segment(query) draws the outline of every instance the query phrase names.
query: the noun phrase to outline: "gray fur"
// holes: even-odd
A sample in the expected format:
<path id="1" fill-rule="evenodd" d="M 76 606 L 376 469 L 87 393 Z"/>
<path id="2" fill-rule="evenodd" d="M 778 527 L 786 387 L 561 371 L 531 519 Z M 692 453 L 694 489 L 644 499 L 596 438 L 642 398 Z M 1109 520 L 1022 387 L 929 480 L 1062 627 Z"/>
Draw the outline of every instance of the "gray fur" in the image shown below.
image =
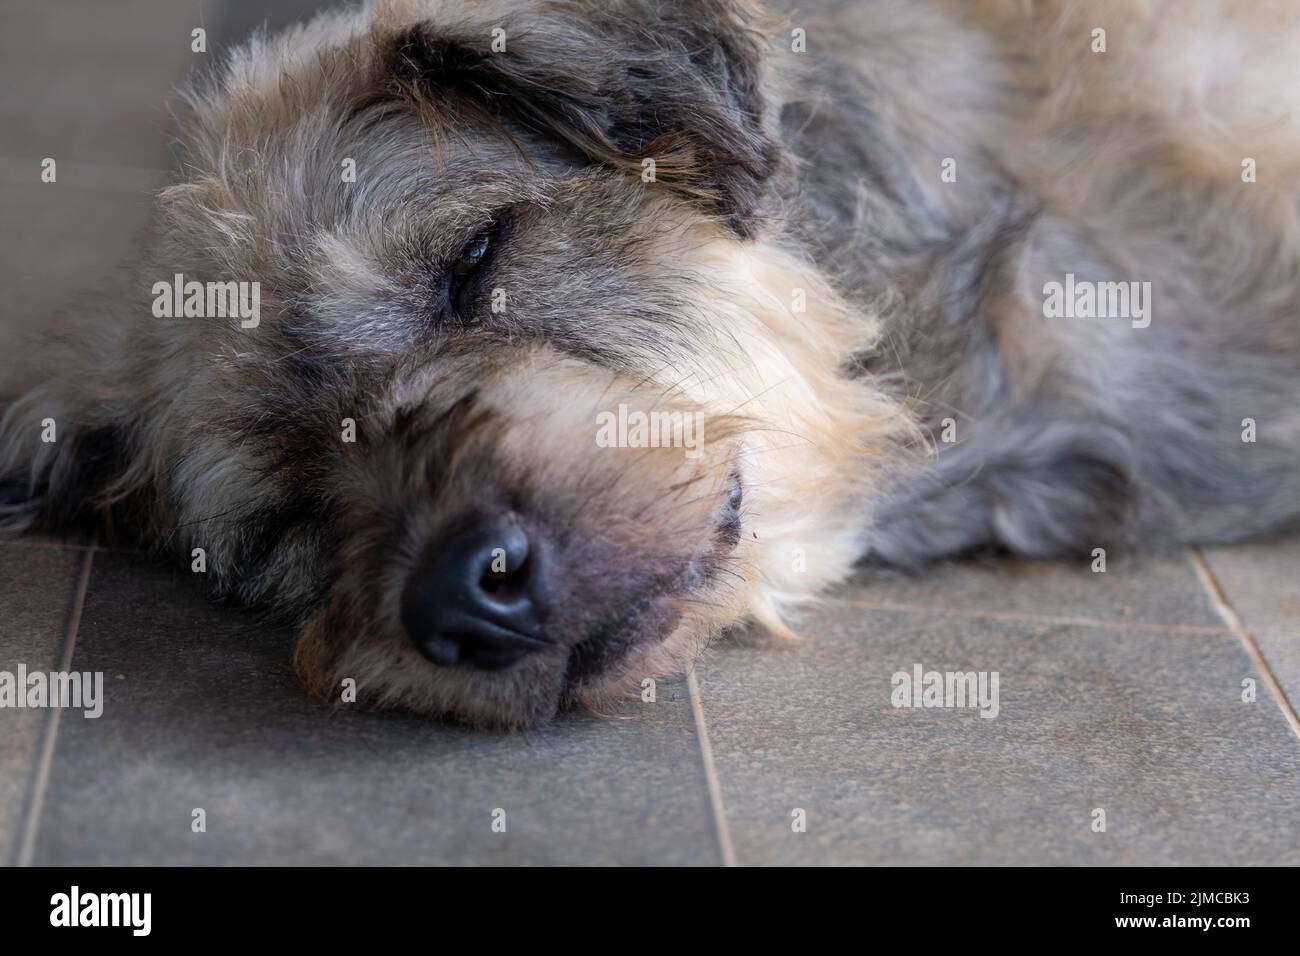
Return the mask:
<path id="1" fill-rule="evenodd" d="M 1246 185 L 1207 129 L 1131 105 L 1179 95 L 1140 84 L 1142 60 L 1083 61 L 1088 21 L 1075 3 L 821 3 L 784 25 L 743 0 L 675 4 L 403 1 L 325 16 L 284 38 L 258 38 L 189 94 L 179 180 L 161 195 L 158 241 L 105 309 L 72 316 L 40 348 L 53 372 L 7 404 L 0 439 L 9 531 L 97 526 L 183 560 L 205 547 L 213 591 L 273 611 L 303 629 L 297 660 L 309 686 L 326 700 L 352 675 L 368 701 L 503 726 L 530 726 L 567 704 L 637 687 L 640 676 L 680 669 L 717 630 L 753 618 L 773 628 L 861 557 L 910 566 L 979 549 L 1077 557 L 1097 547 L 1226 541 L 1287 528 L 1300 518 L 1299 214 L 1293 189 L 1277 180 Z M 556 652 L 498 677 L 441 669 L 415 655 L 393 622 L 402 581 L 467 508 L 514 509 L 561 541 L 568 589 L 552 623 Z M 708 412 L 713 446 L 699 463 L 660 454 L 593 455 L 590 416 L 617 399 Z M 261 281 L 264 323 L 253 335 L 231 323 L 158 321 L 144 291 L 177 271 L 192 279 Z M 1148 329 L 1117 319 L 1047 319 L 1043 286 L 1071 272 L 1082 279 L 1150 281 L 1156 306 Z M 492 282 L 509 287 L 510 309 L 490 312 L 482 288 L 461 308 L 443 300 L 448 265 L 470 236 L 500 229 Z M 1250 145 L 1280 165 L 1294 131 L 1280 127 Z M 1068 68 L 1094 78 L 1092 99 L 1075 98 Z M 489 50 L 493 25 L 505 23 L 512 53 Z M 1213 32 L 1215 11 L 1196 4 L 1187 21 Z M 786 566 L 795 549 L 819 565 L 801 577 Z M 802 318 L 784 303 L 796 288 L 815 304 Z M 39 442 L 39 421 L 59 422 L 59 443 Z M 360 424 L 355 448 L 338 440 L 345 418 Z M 791 50 L 790 26 L 807 29 L 808 53 Z M 737 479 L 746 494 L 740 512 L 723 507 Z M 343 156 L 362 172 L 354 185 L 338 177 Z M 1257 421 L 1258 442 L 1241 442 L 1242 418 Z M 940 181 L 943 159 L 957 160 L 957 182 Z M 642 179 L 643 160 L 657 160 L 659 179 Z"/>
<path id="2" fill-rule="evenodd" d="M 875 509 L 868 556 L 908 566 L 984 548 L 1031 556 L 1085 556 L 1098 545 L 1156 548 L 1237 540 L 1294 527 L 1300 515 L 1300 250 L 1288 233 L 1296 225 L 1297 196 L 1288 184 L 1272 195 L 1242 181 L 1236 164 L 1197 177 L 1173 175 L 1186 130 L 1133 116 L 1102 129 L 1062 115 L 1035 140 L 1025 137 L 1040 101 L 1016 86 L 1062 80 L 1059 75 L 1013 72 L 1014 42 L 1000 48 L 966 40 L 970 24 L 939 4 L 844 4 L 841 19 L 808 27 L 842 59 L 820 56 L 804 101 L 786 105 L 788 141 L 803 165 L 803 192 L 789 210 L 802 237 L 849 294 L 886 315 L 888 346 L 863 359 L 863 368 L 892 378 L 914 401 L 937 454 L 924 469 L 904 468 Z M 1041 313 L 1043 285 L 1069 272 L 1095 280 L 1139 279 L 1152 282 L 1157 313 L 1150 328 L 1137 330 L 1121 319 L 1047 319 Z M 976 50 L 964 91 L 907 59 L 894 31 L 905 21 L 925 21 L 926 41 L 945 33 L 947 50 Z M 936 198 L 939 159 L 959 156 L 960 178 Z M 896 112 L 896 91 L 904 87 L 933 117 Z M 1033 32 L 1027 45 L 1046 61 L 1054 50 L 1048 37 Z M 1035 339 L 1023 359 L 1007 359 L 1026 346 L 1010 340 L 1030 325 Z M 941 421 L 956 419 L 958 443 L 940 441 Z M 1242 419 L 1257 421 L 1258 442 L 1242 443 Z M 1261 204 L 1277 201 L 1275 215 L 1261 215 Z M 1242 136 L 1243 151 L 1261 147 Z"/>

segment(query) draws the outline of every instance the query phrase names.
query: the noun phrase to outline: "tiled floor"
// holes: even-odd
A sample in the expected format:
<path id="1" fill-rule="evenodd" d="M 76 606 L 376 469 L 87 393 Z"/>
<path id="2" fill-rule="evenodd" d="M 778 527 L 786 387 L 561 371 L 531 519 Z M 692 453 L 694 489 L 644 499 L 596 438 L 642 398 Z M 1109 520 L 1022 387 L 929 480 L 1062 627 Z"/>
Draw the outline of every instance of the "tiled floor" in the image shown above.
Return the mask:
<path id="1" fill-rule="evenodd" d="M 53 863 L 161 860 L 178 863 L 273 862 L 333 863 L 542 862 L 552 863 L 617 862 L 693 863 L 713 861 L 712 824 L 689 700 L 683 688 L 671 688 L 633 721 L 582 716 L 535 734 L 513 738 L 475 733 L 422 720 L 358 714 L 330 716 L 302 697 L 289 668 L 290 635 L 260 628 L 247 615 L 207 605 L 187 573 L 150 567 L 131 555 L 99 554 L 90 579 L 72 668 L 106 673 L 105 718 L 63 721 L 33 859 Z M 207 814 L 207 833 L 191 833 L 191 812 L 200 806 Z M 498 807 L 506 811 L 506 835 L 493 834 L 490 814 Z"/>
<path id="2" fill-rule="evenodd" d="M 134 554 L 27 540 L 0 544 L 0 669 L 103 671 L 107 700 L 99 720 L 71 712 L 0 709 L 0 861 L 15 863 L 457 862 L 570 863 L 1300 863 L 1300 578 L 1300 539 L 1117 562 L 1098 575 L 1085 566 L 1006 564 L 952 566 L 915 578 L 865 573 L 805 621 L 806 643 L 764 648 L 722 645 L 709 652 L 689 681 L 660 685 L 657 701 L 600 717 L 576 713 L 539 732 L 501 737 L 404 717 L 323 713 L 303 697 L 288 668 L 290 635 L 261 627 L 245 612 L 211 605 L 189 573 L 147 563 Z M 15 337 L 87 294 L 149 224 L 149 192 L 166 176 L 166 93 L 194 63 L 187 41 L 193 25 L 240 35 L 273 11 L 275 23 L 290 19 L 313 0 L 110 4 L 13 0 L 0 39 L 0 254 L 7 292 L 0 307 L 0 382 L 25 370 Z M 998 672 L 999 716 L 958 709 L 899 709 L 891 706 L 891 675 L 923 669 Z M 39 183 L 38 162 L 51 154 L 60 160 L 58 184 Z M 194 810 L 205 811 L 206 832 L 192 832 Z M 1256 682 L 1255 702 L 1242 701 L 1246 679 Z M 506 832 L 493 832 L 496 810 L 506 813 Z M 1106 832 L 1093 831 L 1096 810 L 1105 810 Z"/>
<path id="3" fill-rule="evenodd" d="M 480 733 L 419 719 L 361 713 L 325 714 L 303 696 L 289 671 L 290 634 L 260 627 L 247 612 L 212 605 L 188 572 L 154 565 L 133 554 L 24 541 L 0 545 L 0 670 L 49 668 L 70 652 L 71 670 L 105 673 L 104 715 L 90 720 L 75 711 L 0 710 L 0 849 L 11 863 L 419 863 L 452 862 L 715 864 L 823 863 L 1300 864 L 1300 750 L 1291 703 L 1274 694 L 1249 650 L 1258 638 L 1242 621 L 1266 621 L 1281 656 L 1265 645 L 1263 659 L 1295 701 L 1300 695 L 1286 650 L 1300 645 L 1300 623 L 1286 617 L 1300 595 L 1285 558 L 1293 542 L 1214 550 L 1198 575 L 1196 554 L 1134 561 L 1099 574 L 1066 565 L 1003 563 L 952 567 L 918 579 L 865 574 L 807 620 L 804 643 L 766 648 L 724 643 L 707 654 L 692 680 L 660 686 L 658 700 L 609 715 L 570 714 L 541 731 L 509 736 Z M 899 709 L 891 706 L 891 675 L 918 665 L 930 669 L 999 672 L 999 713 L 989 720 L 968 709 Z M 1228 626 L 1206 587 L 1226 589 Z M 205 811 L 206 833 L 191 832 L 194 809 Z M 1259 687 L 1254 703 L 1241 700 L 1245 677 Z M 491 828 L 496 810 L 507 815 L 504 835 Z M 1106 812 L 1106 832 L 1091 828 L 1098 807 Z"/>

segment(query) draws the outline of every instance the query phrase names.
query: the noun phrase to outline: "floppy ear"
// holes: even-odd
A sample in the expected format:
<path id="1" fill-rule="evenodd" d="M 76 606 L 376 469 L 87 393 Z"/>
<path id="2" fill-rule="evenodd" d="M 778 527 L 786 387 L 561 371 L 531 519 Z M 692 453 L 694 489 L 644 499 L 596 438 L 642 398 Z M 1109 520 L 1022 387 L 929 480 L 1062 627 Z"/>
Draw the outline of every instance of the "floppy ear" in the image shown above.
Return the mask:
<path id="1" fill-rule="evenodd" d="M 764 132 L 761 81 L 761 38 L 753 27 L 754 16 L 742 0 L 661 3 L 653 0 L 623 0 L 586 5 L 558 4 L 543 7 L 532 17 L 505 22 L 494 40 L 491 30 L 448 32 L 425 23 L 406 28 L 389 39 L 381 67 L 391 90 L 451 110 L 467 104 L 501 122 L 512 121 L 575 148 L 591 160 L 642 174 L 645 160 L 654 160 L 654 182 L 688 197 L 724 220 L 740 235 L 752 235 L 765 184 L 778 166 L 778 145 Z"/>

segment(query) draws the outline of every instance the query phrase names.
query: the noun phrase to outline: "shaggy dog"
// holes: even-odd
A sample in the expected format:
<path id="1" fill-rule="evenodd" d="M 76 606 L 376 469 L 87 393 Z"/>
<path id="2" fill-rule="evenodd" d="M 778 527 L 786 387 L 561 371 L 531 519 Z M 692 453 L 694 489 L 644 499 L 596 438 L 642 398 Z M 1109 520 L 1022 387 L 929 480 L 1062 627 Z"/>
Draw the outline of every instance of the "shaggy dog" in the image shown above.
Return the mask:
<path id="1" fill-rule="evenodd" d="M 301 628 L 296 661 L 310 689 L 333 700 L 348 677 L 369 703 L 518 728 L 683 668 L 718 631 L 751 622 L 782 634 L 793 611 L 866 559 L 907 566 L 981 549 L 1085 558 L 1097 547 L 1224 541 L 1283 527 L 1300 516 L 1300 250 L 1297 31 L 1283 4 L 890 0 L 806 4 L 784 18 L 747 0 L 392 0 L 327 14 L 276 37 L 257 36 L 187 95 L 179 180 L 161 193 L 158 239 L 122 292 L 69 319 L 33 352 L 50 370 L 7 405 L 0 442 L 8 530 L 86 527 L 144 542 L 204 571 L 217 593 L 270 609 Z M 256 283 L 257 310 L 232 316 L 211 292 Z"/>

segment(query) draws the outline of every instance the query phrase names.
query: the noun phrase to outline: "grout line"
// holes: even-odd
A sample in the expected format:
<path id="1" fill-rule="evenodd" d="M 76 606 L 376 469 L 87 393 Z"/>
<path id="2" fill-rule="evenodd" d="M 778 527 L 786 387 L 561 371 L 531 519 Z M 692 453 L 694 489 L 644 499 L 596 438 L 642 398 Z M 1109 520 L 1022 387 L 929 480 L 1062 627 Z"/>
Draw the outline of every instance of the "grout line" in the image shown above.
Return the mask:
<path id="1" fill-rule="evenodd" d="M 904 613 L 914 613 L 985 620 L 997 620 L 1044 624 L 1079 626 L 1103 629 L 1147 630 L 1157 632 L 1207 635 L 1220 635 L 1231 628 L 1193 625 L 1170 625 L 1119 619 L 1101 619 L 1055 616 L 1015 612 L 979 611 L 965 611 L 902 603 L 857 601 L 846 599 L 830 599 L 826 605 Z"/>
<path id="2" fill-rule="evenodd" d="M 17 867 L 31 866 L 34 855 L 36 838 L 42 814 L 45 795 L 51 768 L 62 708 L 52 706 L 48 719 L 39 762 L 23 831 L 23 837 L 17 859 Z M 86 596 L 95 549 L 93 544 L 85 553 L 80 572 L 77 588 L 69 617 L 60 666 L 62 672 L 70 671 L 82 612 Z"/>
<path id="3" fill-rule="evenodd" d="M 724 866 L 733 867 L 737 865 L 719 779 L 714 761 L 698 683 L 693 666 L 686 675 L 693 716 L 695 721 L 719 846 Z"/>
<path id="4" fill-rule="evenodd" d="M 1272 693 L 1292 731 L 1300 739 L 1300 718 L 1291 702 L 1277 680 L 1253 636 L 1233 607 L 1198 547 L 1189 547 L 1189 553 L 1198 576 L 1212 603 L 1231 631 L 1238 637 L 1261 677 Z"/>

